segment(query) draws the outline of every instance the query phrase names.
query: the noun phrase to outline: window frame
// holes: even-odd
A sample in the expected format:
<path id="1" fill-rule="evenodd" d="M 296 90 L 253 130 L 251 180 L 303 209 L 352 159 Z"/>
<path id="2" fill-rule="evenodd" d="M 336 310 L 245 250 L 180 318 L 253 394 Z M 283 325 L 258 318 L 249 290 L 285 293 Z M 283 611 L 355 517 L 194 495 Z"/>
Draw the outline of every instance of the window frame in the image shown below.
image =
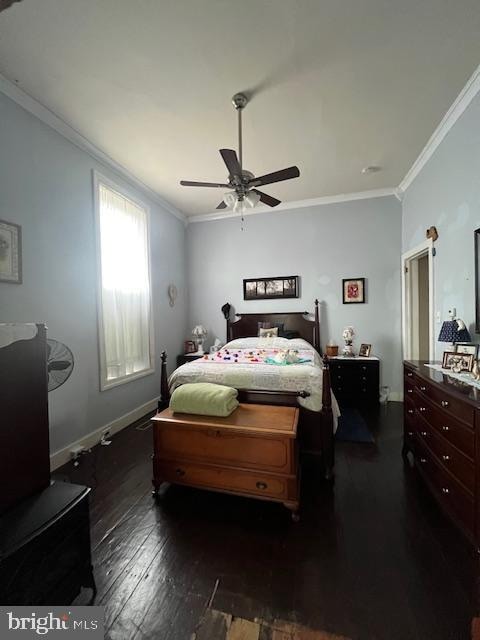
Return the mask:
<path id="1" fill-rule="evenodd" d="M 151 220 L 150 206 L 138 196 L 135 192 L 120 184 L 93 169 L 93 193 L 95 228 L 95 241 L 96 263 L 98 347 L 99 361 L 99 375 L 100 391 L 105 391 L 147 376 L 154 374 L 156 370 L 155 359 L 155 352 L 153 304 L 150 230 Z M 105 336 L 103 316 L 103 294 L 100 218 L 100 204 L 99 189 L 101 185 L 117 193 L 122 197 L 131 201 L 136 205 L 144 209 L 146 213 L 147 231 L 148 267 L 149 291 L 149 346 L 150 368 L 108 381 L 105 344 Z"/>

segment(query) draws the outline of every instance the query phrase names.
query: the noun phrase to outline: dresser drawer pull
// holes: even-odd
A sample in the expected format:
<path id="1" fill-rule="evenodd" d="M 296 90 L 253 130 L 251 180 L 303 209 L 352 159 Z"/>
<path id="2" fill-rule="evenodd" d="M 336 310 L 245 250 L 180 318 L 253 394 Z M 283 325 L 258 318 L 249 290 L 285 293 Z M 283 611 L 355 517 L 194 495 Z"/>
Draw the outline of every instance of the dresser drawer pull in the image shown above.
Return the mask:
<path id="1" fill-rule="evenodd" d="M 420 462 L 423 464 L 425 464 L 427 462 L 425 458 L 421 457 L 423 458 L 420 458 Z"/>
<path id="2" fill-rule="evenodd" d="M 444 487 L 442 487 L 442 493 L 447 494 L 451 493 L 450 492 L 450 490 L 448 488 Z"/>
<path id="3" fill-rule="evenodd" d="M 451 459 L 449 455 L 442 455 L 442 460 L 447 461 L 449 461 Z"/>
<path id="4" fill-rule="evenodd" d="M 412 431 L 407 432 L 408 434 L 408 436 L 413 437 L 413 435 L 414 435 Z"/>
<path id="5" fill-rule="evenodd" d="M 182 477 L 185 475 L 186 471 L 180 468 L 177 468 L 175 471 L 176 475 L 180 477 Z"/>
<path id="6" fill-rule="evenodd" d="M 342 379 L 342 376 L 341 375 L 337 375 L 337 379 L 340 380 Z"/>
<path id="7" fill-rule="evenodd" d="M 367 369 L 367 367 L 366 366 L 362 366 L 362 369 L 366 371 Z"/>
<path id="8" fill-rule="evenodd" d="M 424 412 L 426 412 L 426 407 L 421 407 L 420 406 L 419 411 L 423 413 Z"/>
<path id="9" fill-rule="evenodd" d="M 267 489 L 267 484 L 263 482 L 257 482 L 256 485 L 257 488 L 263 490 Z"/>
<path id="10" fill-rule="evenodd" d="M 414 410 L 412 409 L 408 409 L 407 411 L 411 416 L 414 412 Z"/>
<path id="11" fill-rule="evenodd" d="M 445 408 L 449 407 L 449 401 L 443 400 L 441 402 L 441 406 Z"/>
<path id="12" fill-rule="evenodd" d="M 424 386 L 420 386 L 420 390 L 423 392 L 427 391 L 426 390 L 426 387 Z"/>
<path id="13" fill-rule="evenodd" d="M 420 433 L 423 437 L 427 437 L 427 435 L 428 435 L 426 431 L 421 431 Z"/>
<path id="14" fill-rule="evenodd" d="M 408 372 L 407 375 L 409 377 L 413 377 L 413 373 L 412 372 Z"/>
<path id="15" fill-rule="evenodd" d="M 367 379 L 364 375 L 362 378 L 363 381 L 366 381 Z"/>
<path id="16" fill-rule="evenodd" d="M 451 430 L 450 429 L 448 426 L 442 426 L 442 430 L 443 432 L 447 432 Z"/>
<path id="17" fill-rule="evenodd" d="M 407 389 L 407 393 L 412 394 L 413 392 L 413 390 L 411 389 Z"/>

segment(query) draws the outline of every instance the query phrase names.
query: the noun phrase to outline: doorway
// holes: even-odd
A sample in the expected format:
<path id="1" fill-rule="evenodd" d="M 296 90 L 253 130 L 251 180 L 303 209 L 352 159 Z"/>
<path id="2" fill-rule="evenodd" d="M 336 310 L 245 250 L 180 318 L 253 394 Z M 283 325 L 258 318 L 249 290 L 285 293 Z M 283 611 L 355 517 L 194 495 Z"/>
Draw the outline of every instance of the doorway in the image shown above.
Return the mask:
<path id="1" fill-rule="evenodd" d="M 434 348 L 435 344 L 434 335 L 433 286 L 433 244 L 430 240 L 402 256 L 402 273 L 403 333 L 403 354 L 405 359 L 414 360 L 434 360 Z"/>

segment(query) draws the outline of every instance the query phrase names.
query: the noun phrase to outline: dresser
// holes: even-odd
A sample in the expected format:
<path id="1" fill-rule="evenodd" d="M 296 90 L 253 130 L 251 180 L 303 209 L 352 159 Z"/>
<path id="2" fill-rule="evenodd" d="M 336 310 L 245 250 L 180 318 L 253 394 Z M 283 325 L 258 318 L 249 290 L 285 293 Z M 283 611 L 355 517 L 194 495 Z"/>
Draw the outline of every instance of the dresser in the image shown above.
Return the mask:
<path id="1" fill-rule="evenodd" d="M 411 452 L 421 478 L 445 512 L 474 544 L 480 535 L 478 475 L 477 464 L 480 444 L 476 434 L 480 426 L 480 390 L 448 376 L 441 371 L 428 367 L 426 362 L 404 362 L 404 433 L 403 456 Z"/>
<path id="2" fill-rule="evenodd" d="M 201 355 L 194 353 L 190 353 L 192 354 L 183 354 L 177 355 L 176 362 L 178 367 L 182 366 L 184 364 L 195 361 L 196 360 L 203 357 L 203 355 Z"/>
<path id="3" fill-rule="evenodd" d="M 371 357 L 367 358 L 361 357 L 349 358 L 345 358 L 341 356 L 337 356 L 329 359 L 332 389 L 340 405 L 358 407 L 365 407 L 378 404 L 379 400 L 379 368 L 380 362 L 378 358 Z"/>
<path id="4" fill-rule="evenodd" d="M 172 413 L 169 407 L 152 418 L 154 441 L 153 472 L 154 494 L 164 481 L 282 503 L 291 511 L 293 520 L 298 520 L 299 498 L 299 470 L 297 442 L 296 438 L 299 413 L 299 408 L 292 407 L 249 404 L 242 404 L 227 418 Z"/>

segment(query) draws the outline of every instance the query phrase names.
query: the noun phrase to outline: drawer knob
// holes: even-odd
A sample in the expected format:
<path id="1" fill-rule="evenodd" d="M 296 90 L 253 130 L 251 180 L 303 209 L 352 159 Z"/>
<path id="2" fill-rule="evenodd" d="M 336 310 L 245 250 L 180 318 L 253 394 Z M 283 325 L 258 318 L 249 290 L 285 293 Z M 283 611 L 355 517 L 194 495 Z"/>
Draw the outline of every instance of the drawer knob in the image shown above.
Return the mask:
<path id="1" fill-rule="evenodd" d="M 415 413 L 414 412 L 414 410 L 412 409 L 408 409 L 408 413 L 411 414 Z"/>
<path id="2" fill-rule="evenodd" d="M 449 461 L 450 460 L 450 456 L 448 455 L 442 455 L 442 459 L 445 461 Z"/>
<path id="3" fill-rule="evenodd" d="M 449 402 L 445 400 L 442 400 L 441 402 L 441 406 L 445 408 L 447 408 L 449 406 Z"/>
<path id="4" fill-rule="evenodd" d="M 424 464 L 426 463 L 426 459 L 422 457 L 421 459 L 420 457 L 420 461 L 423 465 Z"/>
<path id="5" fill-rule="evenodd" d="M 180 477 L 183 477 L 185 474 L 185 470 L 181 469 L 182 468 L 177 468 L 175 471 L 176 475 Z"/>
<path id="6" fill-rule="evenodd" d="M 263 482 L 257 482 L 256 485 L 257 488 L 263 490 L 265 490 L 267 488 L 267 484 Z"/>
<path id="7" fill-rule="evenodd" d="M 426 390 L 426 387 L 424 386 L 420 386 L 420 390 L 423 392 L 427 391 Z"/>
<path id="8" fill-rule="evenodd" d="M 419 409 L 422 413 L 426 411 L 426 407 L 420 407 Z"/>
<path id="9" fill-rule="evenodd" d="M 447 426 L 442 426 L 442 430 L 443 432 L 447 432 L 451 429 Z"/>
<path id="10" fill-rule="evenodd" d="M 367 368 L 364 364 L 362 367 L 363 370 L 366 370 Z"/>
<path id="11" fill-rule="evenodd" d="M 414 435 L 412 431 L 409 431 L 408 434 L 408 436 L 413 437 L 413 435 Z"/>
<path id="12" fill-rule="evenodd" d="M 342 376 L 341 375 L 337 375 L 337 379 L 340 380 L 342 379 Z"/>
<path id="13" fill-rule="evenodd" d="M 407 375 L 409 377 L 413 377 L 413 373 L 412 372 L 408 372 Z"/>
<path id="14" fill-rule="evenodd" d="M 444 487 L 442 487 L 442 493 L 447 494 L 451 493 L 450 492 L 450 490 L 448 488 Z"/>
<path id="15" fill-rule="evenodd" d="M 423 437 L 427 437 L 427 433 L 426 431 L 422 431 L 420 432 Z"/>
<path id="16" fill-rule="evenodd" d="M 411 389 L 407 389 L 407 393 L 412 394 L 413 392 L 413 390 Z"/>

